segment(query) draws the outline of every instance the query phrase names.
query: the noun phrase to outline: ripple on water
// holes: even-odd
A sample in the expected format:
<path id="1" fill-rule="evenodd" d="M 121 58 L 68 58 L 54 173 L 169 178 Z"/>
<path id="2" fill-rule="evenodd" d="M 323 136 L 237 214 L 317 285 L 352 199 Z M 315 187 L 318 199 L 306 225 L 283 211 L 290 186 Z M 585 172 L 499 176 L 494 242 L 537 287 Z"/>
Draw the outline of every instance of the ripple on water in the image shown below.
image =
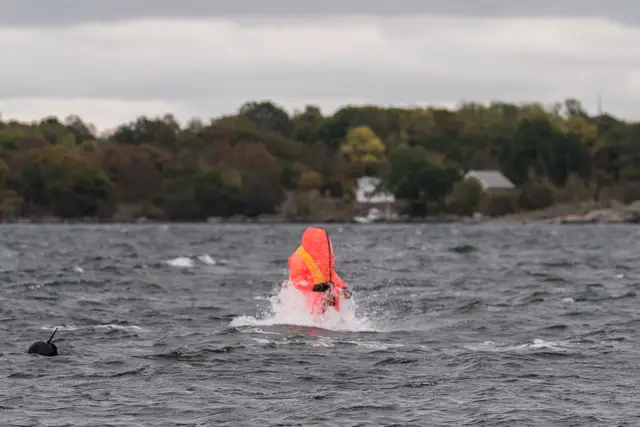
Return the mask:
<path id="1" fill-rule="evenodd" d="M 306 315 L 295 292 L 286 285 L 286 258 L 296 248 L 304 225 L 141 225 L 3 226 L 0 253 L 0 391 L 0 425 L 112 426 L 307 425 L 499 426 L 504 425 L 635 425 L 634 396 L 638 348 L 637 271 L 635 228 L 624 226 L 605 227 L 534 225 L 329 225 L 336 250 L 338 270 L 355 292 L 342 313 L 315 320 Z M 60 357 L 46 358 L 24 354 L 31 341 L 46 339 L 55 328 Z"/>

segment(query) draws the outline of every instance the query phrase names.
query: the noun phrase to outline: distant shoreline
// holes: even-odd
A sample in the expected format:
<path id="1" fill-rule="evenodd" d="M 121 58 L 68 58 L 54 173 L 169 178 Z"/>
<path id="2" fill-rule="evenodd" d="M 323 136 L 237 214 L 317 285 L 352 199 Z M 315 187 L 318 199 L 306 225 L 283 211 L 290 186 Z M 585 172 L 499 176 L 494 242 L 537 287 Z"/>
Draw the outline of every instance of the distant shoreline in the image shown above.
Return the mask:
<path id="1" fill-rule="evenodd" d="M 590 201 L 567 204 L 558 204 L 542 210 L 523 212 L 495 217 L 464 217 L 452 215 L 437 215 L 421 218 L 402 218 L 394 220 L 373 221 L 366 223 L 359 223 L 355 220 L 339 219 L 334 220 L 292 219 L 277 215 L 265 215 L 254 218 L 239 216 L 224 218 L 213 217 L 206 220 L 188 220 L 174 221 L 163 219 L 152 219 L 141 217 L 124 220 L 120 218 L 107 219 L 103 218 L 80 218 L 66 219 L 54 217 L 44 217 L 5 219 L 0 221 L 1 225 L 17 225 L 21 224 L 38 225 L 95 225 L 170 224 L 212 224 L 283 225 L 327 224 L 368 225 L 451 224 L 471 225 L 494 224 L 634 224 L 640 223 L 640 203 L 625 205 L 617 201 L 599 202 Z"/>

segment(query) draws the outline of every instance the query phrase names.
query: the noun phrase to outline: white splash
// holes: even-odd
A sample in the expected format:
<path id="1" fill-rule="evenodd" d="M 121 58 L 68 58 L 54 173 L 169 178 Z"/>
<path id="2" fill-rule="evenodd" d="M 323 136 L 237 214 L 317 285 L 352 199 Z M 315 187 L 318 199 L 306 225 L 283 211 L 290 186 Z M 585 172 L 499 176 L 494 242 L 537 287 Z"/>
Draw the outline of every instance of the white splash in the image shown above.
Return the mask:
<path id="1" fill-rule="evenodd" d="M 166 261 L 167 264 L 173 267 L 184 268 L 190 268 L 195 266 L 195 262 L 193 258 L 186 256 L 181 256 Z M 206 265 L 216 265 L 217 261 L 208 254 L 205 253 L 196 257 L 200 262 Z"/>
<path id="2" fill-rule="evenodd" d="M 293 325 L 315 327 L 332 330 L 360 332 L 369 331 L 376 331 L 366 316 L 357 315 L 356 291 L 350 300 L 342 300 L 339 313 L 330 308 L 324 315 L 312 316 L 308 311 L 304 297 L 301 293 L 291 286 L 289 282 L 285 281 L 276 295 L 269 298 L 270 306 L 266 313 L 260 319 L 252 316 L 240 316 L 233 319 L 229 325 L 233 327 L 250 326 Z"/>
<path id="3" fill-rule="evenodd" d="M 202 263 L 210 265 L 216 265 L 216 260 L 211 257 L 210 255 L 205 253 L 205 254 L 202 255 L 197 258 L 202 262 Z"/>
<path id="4" fill-rule="evenodd" d="M 166 261 L 169 266 L 175 267 L 186 268 L 193 267 L 194 265 L 194 261 L 188 257 L 178 257 L 173 259 Z"/>

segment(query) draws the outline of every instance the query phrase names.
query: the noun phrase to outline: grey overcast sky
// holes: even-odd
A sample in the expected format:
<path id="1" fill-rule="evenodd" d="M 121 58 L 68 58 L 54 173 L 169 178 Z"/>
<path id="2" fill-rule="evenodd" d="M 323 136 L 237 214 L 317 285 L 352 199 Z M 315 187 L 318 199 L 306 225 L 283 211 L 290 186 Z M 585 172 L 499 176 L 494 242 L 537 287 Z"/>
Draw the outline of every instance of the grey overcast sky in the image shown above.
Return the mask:
<path id="1" fill-rule="evenodd" d="M 173 113 L 183 122 L 192 117 L 208 118 L 235 112 L 244 101 L 270 99 L 291 111 L 309 104 L 319 105 L 327 115 L 344 104 L 425 105 L 454 106 L 462 100 L 552 103 L 571 96 L 580 99 L 589 111 L 595 111 L 597 94 L 601 94 L 604 110 L 627 119 L 640 121 L 640 9 L 633 1 L 555 0 L 528 2 L 501 0 L 405 0 L 401 1 L 359 0 L 340 1 L 248 0 L 223 1 L 209 0 L 136 0 L 104 2 L 73 0 L 0 0 L 0 110 L 5 118 L 32 120 L 47 116 L 77 114 L 104 130 L 143 115 Z"/>

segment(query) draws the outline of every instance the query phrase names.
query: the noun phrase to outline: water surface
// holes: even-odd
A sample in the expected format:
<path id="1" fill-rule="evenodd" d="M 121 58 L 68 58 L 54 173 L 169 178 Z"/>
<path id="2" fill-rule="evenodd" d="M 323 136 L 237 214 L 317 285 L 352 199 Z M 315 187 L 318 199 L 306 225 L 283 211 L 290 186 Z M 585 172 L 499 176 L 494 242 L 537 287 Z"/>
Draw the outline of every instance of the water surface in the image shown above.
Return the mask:
<path id="1" fill-rule="evenodd" d="M 283 287 L 288 255 L 297 247 L 304 225 L 213 225 L 14 225 L 0 227 L 0 426 L 366 426 L 611 426 L 636 425 L 640 312 L 638 297 L 638 227 L 623 225 L 589 226 L 515 225 L 333 225 L 328 227 L 336 250 L 338 272 L 354 289 L 354 299 L 339 317 L 313 320 L 300 311 L 294 294 Z M 47 358 L 24 354 L 31 342 L 48 337 L 56 326 L 59 358 Z"/>

